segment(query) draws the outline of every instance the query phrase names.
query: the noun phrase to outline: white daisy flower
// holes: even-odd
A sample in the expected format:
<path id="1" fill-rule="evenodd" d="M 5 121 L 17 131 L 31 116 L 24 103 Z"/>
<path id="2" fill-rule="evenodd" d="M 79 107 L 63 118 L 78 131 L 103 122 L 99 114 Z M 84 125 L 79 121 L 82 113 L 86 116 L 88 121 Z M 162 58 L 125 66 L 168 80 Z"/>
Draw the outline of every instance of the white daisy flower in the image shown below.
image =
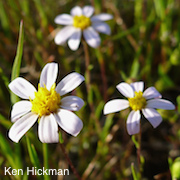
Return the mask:
<path id="1" fill-rule="evenodd" d="M 106 103 L 104 107 L 104 114 L 107 114 L 117 112 L 127 108 L 130 107 L 132 110 L 129 115 L 127 119 L 127 130 L 129 135 L 131 135 L 139 133 L 140 129 L 140 120 L 141 116 L 140 111 L 142 111 L 142 113 L 145 117 L 151 124 L 155 129 L 162 121 L 162 118 L 160 114 L 155 110 L 158 109 L 162 109 L 171 110 L 175 109 L 175 107 L 171 102 L 167 100 L 161 99 L 161 94 L 153 87 L 151 87 L 147 88 L 143 93 L 144 87 L 144 82 L 137 82 L 130 84 L 130 85 L 124 82 L 120 83 L 116 87 L 120 92 L 123 95 L 128 98 L 128 100 L 118 99 L 112 100 Z"/>
<path id="2" fill-rule="evenodd" d="M 33 126 L 35 122 L 39 119 L 38 131 L 38 135 L 41 142 L 46 143 L 57 143 L 59 140 L 58 129 L 58 125 L 64 130 L 68 133 L 74 136 L 77 136 L 81 130 L 83 126 L 82 122 L 72 111 L 78 111 L 84 105 L 84 101 L 80 98 L 75 96 L 67 96 L 62 98 L 60 97 L 64 95 L 75 89 L 78 86 L 84 81 L 84 77 L 76 72 L 71 73 L 62 79 L 56 86 L 55 82 L 57 77 L 58 71 L 58 65 L 55 63 L 47 63 L 43 69 L 40 77 L 40 81 L 38 87 L 38 92 L 33 85 L 23 78 L 19 77 L 12 81 L 9 85 L 10 90 L 22 99 L 27 99 L 18 102 L 14 104 L 11 113 L 11 121 L 15 122 L 12 126 L 9 131 L 9 136 L 11 140 L 17 143 L 24 134 Z"/>
<path id="3" fill-rule="evenodd" d="M 94 12 L 94 8 L 91 6 L 85 6 L 82 8 L 78 6 L 77 6 L 72 9 L 71 10 L 70 15 L 68 14 L 62 14 L 57 16 L 54 20 L 56 24 L 65 25 L 66 25 L 61 31 L 56 34 L 55 39 L 55 43 L 59 45 L 61 45 L 68 41 L 68 44 L 71 50 L 77 50 L 79 46 L 82 34 L 88 45 L 94 48 L 96 48 L 100 45 L 100 41 L 101 41 L 98 33 L 96 32 L 100 32 L 109 35 L 111 32 L 110 27 L 105 23 L 102 21 L 106 21 L 112 19 L 113 17 L 112 15 L 105 13 L 100 14 L 98 15 L 92 16 Z"/>

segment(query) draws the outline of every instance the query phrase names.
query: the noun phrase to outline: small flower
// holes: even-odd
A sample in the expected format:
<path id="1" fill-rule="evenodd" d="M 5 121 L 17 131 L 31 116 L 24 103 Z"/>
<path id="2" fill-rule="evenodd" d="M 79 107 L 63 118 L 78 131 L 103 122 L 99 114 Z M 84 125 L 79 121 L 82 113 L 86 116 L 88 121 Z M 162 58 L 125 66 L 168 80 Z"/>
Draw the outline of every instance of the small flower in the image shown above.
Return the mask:
<path id="1" fill-rule="evenodd" d="M 84 105 L 84 101 L 80 98 L 75 96 L 67 96 L 62 98 L 60 97 L 64 95 L 75 89 L 78 86 L 84 81 L 84 77 L 76 72 L 71 73 L 62 79 L 56 86 L 55 82 L 57 77 L 58 69 L 58 65 L 55 63 L 48 63 L 43 69 L 40 77 L 40 81 L 38 87 L 38 92 L 33 85 L 23 78 L 19 77 L 12 81 L 9 85 L 10 90 L 21 98 L 26 99 L 18 102 L 14 104 L 11 113 L 11 121 L 15 122 L 12 126 L 9 131 L 9 136 L 12 141 L 18 142 L 23 135 L 33 126 L 35 122 L 39 119 L 38 131 L 38 135 L 41 142 L 46 143 L 57 143 L 59 140 L 58 129 L 58 125 L 64 130 L 68 133 L 74 136 L 77 136 L 81 130 L 83 126 L 82 122 L 72 111 L 78 111 Z"/>
<path id="2" fill-rule="evenodd" d="M 143 93 L 144 87 L 144 83 L 142 82 L 137 82 L 129 84 L 123 82 L 118 85 L 115 87 L 119 90 L 121 94 L 128 98 L 128 100 L 118 99 L 112 100 L 106 103 L 104 107 L 104 114 L 107 114 L 120 111 L 129 107 L 132 109 L 127 119 L 127 130 L 129 135 L 131 135 L 139 133 L 140 129 L 140 120 L 141 116 L 140 112 L 141 110 L 143 115 L 144 115 L 154 128 L 155 128 L 162 122 L 162 118 L 161 115 L 154 109 L 162 109 L 171 110 L 175 109 L 175 107 L 171 102 L 167 100 L 161 99 L 161 94 L 153 87 L 151 87 L 147 88 Z"/>
<path id="3" fill-rule="evenodd" d="M 68 44 L 71 50 L 77 50 L 79 46 L 82 34 L 83 33 L 84 38 L 89 46 L 96 48 L 100 45 L 100 41 L 101 41 L 98 33 L 96 32 L 100 32 L 109 35 L 111 32 L 110 27 L 105 23 L 102 21 L 106 21 L 112 19 L 113 17 L 112 15 L 104 13 L 98 15 L 92 16 L 94 12 L 94 8 L 91 6 L 85 6 L 82 8 L 78 6 L 77 6 L 72 9 L 70 13 L 72 15 L 66 14 L 62 14 L 57 16 L 54 20 L 56 24 L 64 25 L 68 25 L 65 27 L 58 33 L 57 34 L 55 38 L 55 43 L 59 45 L 64 44 L 68 39 Z"/>

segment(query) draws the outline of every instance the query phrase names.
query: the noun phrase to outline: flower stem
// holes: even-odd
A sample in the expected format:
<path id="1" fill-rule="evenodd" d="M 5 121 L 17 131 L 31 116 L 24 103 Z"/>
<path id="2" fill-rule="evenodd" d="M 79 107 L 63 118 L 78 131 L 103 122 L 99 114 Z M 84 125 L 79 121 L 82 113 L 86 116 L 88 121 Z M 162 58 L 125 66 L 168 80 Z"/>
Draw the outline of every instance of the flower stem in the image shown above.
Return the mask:
<path id="1" fill-rule="evenodd" d="M 71 170 L 72 170 L 74 175 L 76 176 L 78 180 L 81 180 L 81 178 L 74 166 L 66 151 L 64 145 L 65 144 L 60 143 L 60 147 L 68 163 L 71 168 Z"/>
<path id="2" fill-rule="evenodd" d="M 83 40 L 83 45 L 85 56 L 85 62 L 86 70 L 85 74 L 87 75 L 85 75 L 86 79 L 85 77 L 86 81 L 86 86 L 88 97 L 88 101 L 90 108 L 92 117 L 94 118 L 96 125 L 97 131 L 100 135 L 101 131 L 101 128 L 98 120 L 95 114 L 95 111 L 93 103 L 92 92 L 91 80 L 90 67 L 90 58 L 88 48 L 88 46 L 85 40 Z"/>
<path id="3" fill-rule="evenodd" d="M 141 138 L 142 134 L 141 127 L 141 123 L 140 126 L 140 130 L 138 136 L 138 141 L 137 156 L 139 168 L 139 180 L 143 179 L 142 178 L 143 166 L 141 158 Z"/>
<path id="4" fill-rule="evenodd" d="M 43 143 L 43 154 L 44 164 L 44 168 L 47 169 L 48 169 L 49 165 L 48 167 L 48 144 L 47 143 Z M 50 178 L 50 176 L 49 175 L 45 175 L 44 173 L 44 178 L 45 180 L 49 180 Z"/>
<path id="5" fill-rule="evenodd" d="M 98 60 L 100 67 L 101 74 L 103 87 L 103 96 L 105 103 L 107 100 L 107 80 L 106 76 L 105 65 L 102 53 L 100 48 L 99 48 L 96 53 L 97 53 Z"/>

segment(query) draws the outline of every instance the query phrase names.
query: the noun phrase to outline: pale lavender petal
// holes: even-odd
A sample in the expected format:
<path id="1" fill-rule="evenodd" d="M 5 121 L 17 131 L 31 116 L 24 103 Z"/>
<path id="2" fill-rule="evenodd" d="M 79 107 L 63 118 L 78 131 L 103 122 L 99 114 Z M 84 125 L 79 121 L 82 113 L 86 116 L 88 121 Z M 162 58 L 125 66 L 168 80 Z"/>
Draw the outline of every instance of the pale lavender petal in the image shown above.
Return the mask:
<path id="1" fill-rule="evenodd" d="M 56 24 L 65 25 L 72 25 L 73 23 L 73 17 L 71 15 L 67 14 L 60 14 L 62 15 L 58 15 L 54 20 L 54 21 Z"/>
<path id="2" fill-rule="evenodd" d="M 35 92 L 37 91 L 33 85 L 23 78 L 19 77 L 15 79 L 9 84 L 9 86 L 10 90 L 15 94 L 20 97 L 24 99 L 30 99 L 28 98 L 34 99 L 35 96 L 34 93 Z"/>
<path id="3" fill-rule="evenodd" d="M 116 86 L 116 87 L 123 96 L 124 94 L 124 96 L 129 98 L 134 97 L 134 92 L 131 86 L 128 84 L 124 82 L 121 83 Z"/>
<path id="4" fill-rule="evenodd" d="M 171 110 L 175 109 L 175 107 L 170 101 L 162 99 L 150 99 L 152 100 L 148 100 L 147 103 L 146 108 L 151 108 L 160 109 Z"/>
<path id="5" fill-rule="evenodd" d="M 54 115 L 56 119 L 56 120 L 61 128 L 68 133 L 74 136 L 77 136 L 81 130 L 83 126 L 83 124 L 80 118 L 72 112 L 67 110 L 61 109 L 60 109 L 57 114 L 54 114 Z"/>
<path id="6" fill-rule="evenodd" d="M 65 43 L 73 34 L 76 30 L 77 29 L 72 26 L 67 26 L 63 28 L 56 34 L 56 35 L 54 40 L 56 44 L 61 45 Z"/>
<path id="7" fill-rule="evenodd" d="M 126 125 L 127 123 L 127 130 L 129 135 L 131 135 L 139 133 L 140 129 L 140 117 L 141 119 L 140 111 L 131 111 L 128 117 L 127 121 Z"/>
<path id="8" fill-rule="evenodd" d="M 89 27 L 83 31 L 83 34 L 86 41 L 88 45 L 94 48 L 97 48 L 100 44 L 101 40 L 98 33 L 91 27 Z"/>
<path id="9" fill-rule="evenodd" d="M 161 98 L 162 97 L 160 93 L 157 91 L 155 87 L 150 87 L 148 88 L 144 91 L 143 96 L 147 99 L 157 98 Z"/>
<path id="10" fill-rule="evenodd" d="M 78 73 L 74 72 L 69 74 L 61 80 L 56 87 L 56 92 L 58 92 L 61 96 L 68 93 L 69 92 L 70 92 L 80 85 L 80 84 L 85 80 L 83 76 Z"/>
<path id="11" fill-rule="evenodd" d="M 103 14 L 96 15 L 91 18 L 92 23 L 93 22 L 98 21 L 105 21 L 110 20 L 114 17 L 112 15 L 105 13 L 101 13 Z"/>
<path id="12" fill-rule="evenodd" d="M 114 99 L 116 100 L 111 100 L 105 104 L 104 109 L 104 114 L 107 114 L 117 112 L 125 109 L 129 107 L 129 101 L 121 99 Z"/>
<path id="13" fill-rule="evenodd" d="M 66 109 L 72 111 L 77 111 L 81 109 L 84 104 L 84 101 L 80 98 L 76 96 L 67 96 L 61 99 L 61 108 Z"/>
<path id="14" fill-rule="evenodd" d="M 54 114 L 51 114 L 47 116 L 42 116 L 39 122 L 38 130 L 38 134 L 39 138 L 42 143 L 57 143 L 59 142 L 58 125 L 54 116 L 52 115 Z"/>
<path id="15" fill-rule="evenodd" d="M 142 82 L 135 82 L 130 84 L 132 87 L 134 91 L 139 92 L 139 91 L 143 92 L 144 88 L 144 82 L 140 81 Z"/>
<path id="16" fill-rule="evenodd" d="M 160 114 L 154 109 L 148 108 L 146 108 L 142 110 L 142 112 L 145 117 L 151 124 L 155 129 L 162 121 L 162 118 Z"/>
<path id="17" fill-rule="evenodd" d="M 97 31 L 105 34 L 110 35 L 111 31 L 111 30 L 108 24 L 107 24 L 103 22 L 94 22 L 93 24 L 92 22 L 92 27 Z"/>
<path id="18" fill-rule="evenodd" d="M 14 122 L 19 119 L 19 118 L 27 113 L 31 110 L 32 104 L 30 101 L 20 101 L 16 103 L 15 103 L 12 108 L 11 115 L 11 121 Z"/>
<path id="19" fill-rule="evenodd" d="M 57 63 L 49 63 L 45 65 L 41 73 L 40 80 L 40 85 L 41 87 L 45 87 L 45 85 L 47 89 L 50 90 L 52 85 L 55 83 L 57 77 L 58 71 L 58 67 Z"/>
<path id="20" fill-rule="evenodd" d="M 84 6 L 82 10 L 84 16 L 85 15 L 87 17 L 91 17 L 92 16 L 94 12 L 94 8 L 91 6 Z"/>
<path id="21" fill-rule="evenodd" d="M 17 143 L 18 143 L 21 138 L 34 124 L 37 121 L 38 115 L 31 112 L 18 119 L 13 125 L 12 125 L 9 131 L 8 135 L 11 140 Z"/>
<path id="22" fill-rule="evenodd" d="M 71 9 L 70 14 L 73 16 L 78 16 L 82 15 L 82 11 L 81 7 L 77 6 L 75 6 L 75 7 Z"/>
<path id="23" fill-rule="evenodd" d="M 70 49 L 74 51 L 78 49 L 81 39 L 81 29 L 76 29 L 76 30 L 73 34 L 69 39 L 68 42 L 68 46 L 69 44 Z"/>

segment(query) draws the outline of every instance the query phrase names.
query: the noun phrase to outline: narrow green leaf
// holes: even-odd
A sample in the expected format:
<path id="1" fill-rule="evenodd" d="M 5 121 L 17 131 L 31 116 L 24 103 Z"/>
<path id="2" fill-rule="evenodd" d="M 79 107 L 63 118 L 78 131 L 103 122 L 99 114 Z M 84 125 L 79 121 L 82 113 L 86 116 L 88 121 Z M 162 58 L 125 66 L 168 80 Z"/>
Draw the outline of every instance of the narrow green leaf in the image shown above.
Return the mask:
<path id="1" fill-rule="evenodd" d="M 28 151 L 29 152 L 30 160 L 34 167 L 38 167 L 36 168 L 40 169 L 40 164 L 39 159 L 37 153 L 33 144 L 31 144 L 29 139 L 27 135 L 26 134 L 26 139 Z"/>
<path id="2" fill-rule="evenodd" d="M 13 65 L 11 77 L 11 81 L 18 77 L 20 73 L 20 68 L 22 59 L 23 49 L 24 32 L 23 26 L 23 22 L 21 19 L 20 26 L 19 36 L 17 50 L 15 59 Z M 11 92 L 11 101 L 13 104 L 19 100 L 19 99 L 15 94 Z"/>
<path id="3" fill-rule="evenodd" d="M 135 11 L 134 13 L 135 17 L 135 21 L 138 25 L 142 20 L 143 19 L 142 16 L 143 2 L 142 0 L 136 0 L 135 3 L 135 9 L 134 7 Z"/>
<path id="4" fill-rule="evenodd" d="M 131 67 L 130 76 L 131 78 L 135 78 L 138 79 L 138 77 L 140 69 L 139 57 L 140 57 L 142 49 L 140 48 L 142 47 L 140 47 L 137 52 L 136 57 L 135 57 Z"/>
<path id="5" fill-rule="evenodd" d="M 113 123 L 113 120 L 114 114 L 109 114 L 106 119 L 102 132 L 101 137 L 102 137 L 102 141 L 105 141 L 108 134 L 109 134 L 110 128 Z"/>
<path id="6" fill-rule="evenodd" d="M 17 144 L 14 144 L 14 153 L 15 155 L 14 160 L 16 165 L 16 169 L 22 169 L 23 168 L 22 161 L 22 156 L 21 147 L 19 143 L 15 143 Z"/>
<path id="7" fill-rule="evenodd" d="M 4 158 L 2 157 L 0 157 L 0 165 L 1 167 L 4 161 Z"/>
<path id="8" fill-rule="evenodd" d="M 5 128 L 9 129 L 12 123 L 8 120 L 7 121 L 7 117 L 6 119 L 1 113 L 0 116 L 0 124 L 4 126 Z"/>
<path id="9" fill-rule="evenodd" d="M 22 180 L 28 180 L 28 176 L 30 175 L 27 175 L 27 171 L 25 169 L 25 174 L 24 172 Z"/>
<path id="10" fill-rule="evenodd" d="M 177 100 L 177 105 L 179 106 L 177 106 L 179 114 L 180 112 L 180 95 L 179 95 L 176 100 Z"/>
<path id="11" fill-rule="evenodd" d="M 139 180 L 137 176 L 137 174 L 134 167 L 134 163 L 131 163 L 131 168 L 133 179 L 134 180 Z"/>
<path id="12" fill-rule="evenodd" d="M 159 1 L 155 0 L 154 1 L 155 9 L 158 17 L 162 19 L 161 20 L 165 19 L 166 15 L 165 12 L 166 4 L 164 0 L 157 0 Z"/>
<path id="13" fill-rule="evenodd" d="M 172 170 L 171 171 L 172 175 L 172 179 L 175 180 L 179 180 L 180 178 L 180 157 L 179 157 L 175 159 L 172 165 Z"/>
<path id="14" fill-rule="evenodd" d="M 62 138 L 62 134 L 63 133 L 59 132 L 59 141 L 62 145 L 64 143 L 63 136 Z"/>
<path id="15" fill-rule="evenodd" d="M 140 63 L 139 63 L 138 59 L 134 59 L 133 63 L 131 67 L 130 76 L 132 78 L 138 79 L 138 76 L 140 67 Z"/>
<path id="16" fill-rule="evenodd" d="M 8 87 L 9 82 L 8 78 L 4 73 L 2 68 L 0 66 L 0 74 L 1 78 L 3 81 L 6 87 Z"/>
<path id="17" fill-rule="evenodd" d="M 14 156 L 13 151 L 11 147 L 7 141 L 1 133 L 0 134 L 0 153 L 1 151 L 3 155 L 4 153 L 4 155 L 8 161 L 11 166 L 11 167 L 16 168 L 16 163 L 14 162 L 14 158 L 13 158 Z"/>
<path id="18" fill-rule="evenodd" d="M 45 11 L 44 12 L 44 8 L 41 1 L 39 0 L 34 0 L 35 5 L 38 11 L 39 15 L 41 19 L 41 22 L 44 28 L 46 28 L 48 23 Z"/>
<path id="19" fill-rule="evenodd" d="M 95 114 L 97 118 L 100 118 L 100 116 L 102 113 L 103 108 L 104 106 L 104 102 L 102 101 L 100 102 L 99 103 L 97 107 L 96 106 Z"/>
<path id="20" fill-rule="evenodd" d="M 0 16 L 1 24 L 4 30 L 5 28 L 5 30 L 8 29 L 9 29 L 9 20 L 7 16 L 6 11 L 3 4 L 3 1 L 0 1 Z"/>
<path id="21" fill-rule="evenodd" d="M 135 137 L 135 135 L 131 135 L 133 136 L 131 138 L 137 149 L 139 148 L 139 144 Z"/>

